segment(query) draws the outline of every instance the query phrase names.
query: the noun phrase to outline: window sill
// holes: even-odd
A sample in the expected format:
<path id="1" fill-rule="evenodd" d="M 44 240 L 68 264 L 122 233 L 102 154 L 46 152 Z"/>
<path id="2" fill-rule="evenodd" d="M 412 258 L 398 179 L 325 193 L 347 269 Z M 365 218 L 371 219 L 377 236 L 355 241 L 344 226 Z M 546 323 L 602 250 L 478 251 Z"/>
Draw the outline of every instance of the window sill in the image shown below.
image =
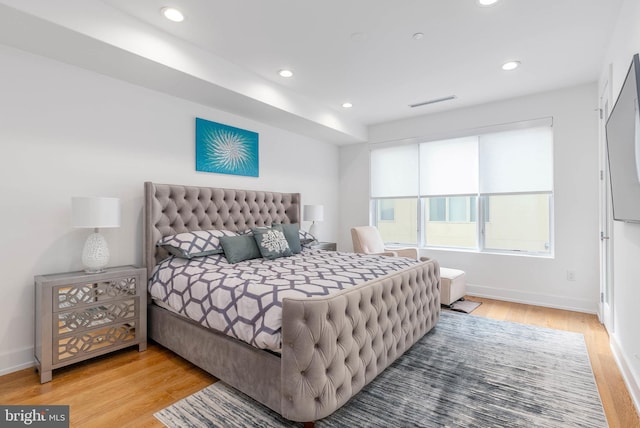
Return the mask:
<path id="1" fill-rule="evenodd" d="M 420 247 L 418 251 L 436 251 L 449 252 L 468 253 L 482 255 L 502 256 L 523 257 L 546 259 L 554 259 L 555 257 L 553 253 L 546 254 L 538 253 L 530 253 L 522 251 L 507 251 L 489 250 L 481 251 L 473 249 L 442 247 Z"/>

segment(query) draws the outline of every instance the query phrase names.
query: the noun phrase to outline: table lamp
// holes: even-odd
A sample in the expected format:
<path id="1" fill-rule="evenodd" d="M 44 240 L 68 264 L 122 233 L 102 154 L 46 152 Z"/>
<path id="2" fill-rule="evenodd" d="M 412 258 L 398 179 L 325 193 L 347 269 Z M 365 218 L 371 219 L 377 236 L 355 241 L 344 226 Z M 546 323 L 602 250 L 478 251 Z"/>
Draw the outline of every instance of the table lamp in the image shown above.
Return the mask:
<path id="1" fill-rule="evenodd" d="M 72 197 L 72 226 L 78 228 L 93 228 L 95 232 L 88 236 L 83 248 L 82 257 L 83 264 L 87 273 L 96 273 L 103 272 L 109 261 L 110 255 L 107 243 L 105 239 L 99 232 L 99 228 L 120 227 L 120 204 L 118 198 L 104 197 Z"/>
<path id="2" fill-rule="evenodd" d="M 309 233 L 318 239 L 316 221 L 323 221 L 323 212 L 324 210 L 322 205 L 304 205 L 304 209 L 303 220 L 306 221 L 313 221 L 309 229 Z"/>

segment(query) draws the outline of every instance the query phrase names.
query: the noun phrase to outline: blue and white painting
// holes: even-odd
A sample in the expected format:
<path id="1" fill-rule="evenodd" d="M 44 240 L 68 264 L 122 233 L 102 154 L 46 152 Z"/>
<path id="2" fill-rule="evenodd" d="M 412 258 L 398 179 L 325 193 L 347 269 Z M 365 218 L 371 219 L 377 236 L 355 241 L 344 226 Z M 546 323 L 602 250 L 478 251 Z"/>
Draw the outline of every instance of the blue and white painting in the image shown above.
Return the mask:
<path id="1" fill-rule="evenodd" d="M 196 171 L 259 177 L 259 142 L 258 133 L 253 132 L 214 122 L 196 117 Z"/>

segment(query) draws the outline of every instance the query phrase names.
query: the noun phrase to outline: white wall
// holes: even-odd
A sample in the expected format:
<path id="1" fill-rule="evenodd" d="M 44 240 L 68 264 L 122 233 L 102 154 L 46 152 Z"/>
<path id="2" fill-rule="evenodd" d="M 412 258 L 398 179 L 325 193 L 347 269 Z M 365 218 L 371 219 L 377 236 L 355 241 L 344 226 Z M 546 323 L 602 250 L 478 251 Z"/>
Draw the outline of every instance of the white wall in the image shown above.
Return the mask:
<path id="1" fill-rule="evenodd" d="M 343 251 L 352 251 L 353 249 L 350 231 L 351 227 L 369 224 L 369 154 L 368 145 L 364 144 L 346 145 L 340 148 L 339 183 L 340 190 L 339 195 L 339 223 L 338 250 Z"/>
<path id="2" fill-rule="evenodd" d="M 637 306 L 640 300 L 640 224 L 630 224 L 614 221 L 612 238 L 613 258 L 613 285 L 614 329 L 610 334 L 613 349 L 635 402 L 636 408 L 640 410 L 640 311 Z M 608 51 L 603 64 L 602 70 L 603 80 L 608 74 L 608 68 L 612 68 L 612 83 L 613 103 L 617 97 L 629 67 L 633 54 L 640 52 L 640 3 L 636 0 L 626 0 L 621 9 L 619 18 L 615 26 L 616 30 L 611 39 Z M 600 87 L 605 83 L 601 80 Z"/>
<path id="3" fill-rule="evenodd" d="M 599 292 L 598 219 L 598 148 L 597 85 L 593 83 L 536 95 L 518 98 L 452 111 L 370 126 L 370 142 L 374 143 L 423 136 L 437 136 L 462 130 L 552 116 L 554 133 L 554 187 L 555 256 L 551 258 L 488 254 L 469 252 L 422 250 L 423 255 L 437 259 L 443 266 L 459 268 L 467 271 L 468 291 L 473 294 L 514 301 L 594 313 L 597 309 Z M 355 225 L 368 224 L 368 199 L 369 189 L 368 144 L 341 147 L 340 247 L 346 249 L 351 248 L 347 229 Z M 576 271 L 576 281 L 567 281 L 567 269 Z M 350 184 L 343 187 L 344 181 Z"/>
<path id="4" fill-rule="evenodd" d="M 122 198 L 122 224 L 120 228 L 104 230 L 111 252 L 111 265 L 142 264 L 142 207 L 143 181 L 302 193 L 303 203 L 324 204 L 326 220 L 319 224 L 322 238 L 335 241 L 337 228 L 338 150 L 336 146 L 281 130 L 267 125 L 139 87 L 81 69 L 0 45 L 0 194 L 2 198 L 0 263 L 2 298 L 0 305 L 0 374 L 32 365 L 34 338 L 34 275 L 81 269 L 80 252 L 89 230 L 72 230 L 70 220 L 70 200 L 72 196 L 112 196 Z M 196 116 L 258 132 L 260 148 L 260 178 L 195 172 L 194 121 Z"/>

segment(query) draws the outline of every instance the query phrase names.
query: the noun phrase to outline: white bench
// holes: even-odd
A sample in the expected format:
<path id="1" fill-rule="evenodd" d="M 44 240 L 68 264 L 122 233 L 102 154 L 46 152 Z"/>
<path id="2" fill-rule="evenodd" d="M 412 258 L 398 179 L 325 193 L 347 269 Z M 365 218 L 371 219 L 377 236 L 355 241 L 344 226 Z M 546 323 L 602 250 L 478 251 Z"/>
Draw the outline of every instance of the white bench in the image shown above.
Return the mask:
<path id="1" fill-rule="evenodd" d="M 440 269 L 441 287 L 441 304 L 449 306 L 456 301 L 462 298 L 466 293 L 466 277 L 465 272 L 461 270 L 441 267 Z"/>

